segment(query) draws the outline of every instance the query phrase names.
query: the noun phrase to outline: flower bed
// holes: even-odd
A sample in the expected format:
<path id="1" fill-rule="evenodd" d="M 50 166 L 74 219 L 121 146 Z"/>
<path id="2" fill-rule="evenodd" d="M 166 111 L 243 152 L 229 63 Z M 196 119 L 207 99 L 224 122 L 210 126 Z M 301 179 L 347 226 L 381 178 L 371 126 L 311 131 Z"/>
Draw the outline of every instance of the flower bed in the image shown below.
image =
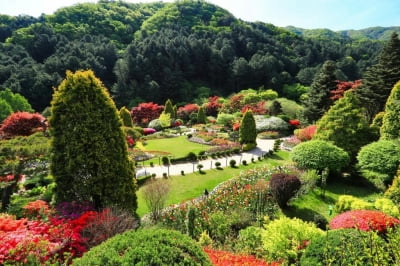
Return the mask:
<path id="1" fill-rule="evenodd" d="M 259 259 L 258 260 L 255 256 L 249 255 L 240 255 L 231 253 L 227 251 L 214 250 L 209 248 L 204 248 L 205 253 L 206 252 L 210 259 L 213 265 L 218 266 L 235 265 L 239 266 L 243 265 L 250 266 L 277 266 L 281 264 L 277 262 L 268 263 Z"/>

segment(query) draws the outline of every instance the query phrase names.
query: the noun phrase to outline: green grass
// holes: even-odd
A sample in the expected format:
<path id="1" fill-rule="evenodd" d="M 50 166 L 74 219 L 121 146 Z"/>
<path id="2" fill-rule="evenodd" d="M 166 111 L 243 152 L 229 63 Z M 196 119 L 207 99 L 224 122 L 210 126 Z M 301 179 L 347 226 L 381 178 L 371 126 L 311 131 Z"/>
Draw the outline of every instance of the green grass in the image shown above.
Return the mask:
<path id="1" fill-rule="evenodd" d="M 146 141 L 147 145 L 144 145 L 145 151 L 159 151 L 170 152 L 171 156 L 177 158 L 186 156 L 189 152 L 193 152 L 197 155 L 200 151 L 204 151 L 210 148 L 210 146 L 196 143 L 187 140 L 187 136 L 178 136 L 180 137 L 158 139 L 148 140 Z M 140 162 L 140 165 L 150 165 L 150 162 L 152 162 L 156 165 L 159 165 L 161 163 L 159 157 L 155 157 L 154 159 L 148 160 L 144 162 Z"/>
<path id="2" fill-rule="evenodd" d="M 256 167 L 261 167 L 267 165 L 271 167 L 284 164 L 288 160 L 289 153 L 285 151 L 279 151 L 270 158 L 260 161 L 256 160 L 255 163 L 250 163 L 246 166 L 241 165 L 236 168 L 227 167 L 220 170 L 214 169 L 206 171 L 205 170 L 203 175 L 198 172 L 187 174 L 184 176 L 174 176 L 170 177 L 171 185 L 171 190 L 166 205 L 176 204 L 186 200 L 195 198 L 203 194 L 206 188 L 209 192 L 218 184 L 239 175 L 241 171 L 255 168 Z M 149 212 L 149 211 L 143 199 L 142 193 L 142 189 L 139 189 L 137 193 L 138 201 L 138 206 L 137 213 L 141 216 Z"/>
<path id="3" fill-rule="evenodd" d="M 371 200 L 380 196 L 373 190 L 369 188 L 359 186 L 351 185 L 340 181 L 338 182 L 332 182 L 328 184 L 324 197 L 320 188 L 318 188 L 311 192 L 291 202 L 290 206 L 287 209 L 283 211 L 288 217 L 297 217 L 302 219 L 306 221 L 313 221 L 314 215 L 318 213 L 323 216 L 329 221 L 335 216 L 335 212 L 329 215 L 329 205 L 333 206 L 338 199 L 340 195 L 351 195 L 359 198 L 365 200 Z"/>

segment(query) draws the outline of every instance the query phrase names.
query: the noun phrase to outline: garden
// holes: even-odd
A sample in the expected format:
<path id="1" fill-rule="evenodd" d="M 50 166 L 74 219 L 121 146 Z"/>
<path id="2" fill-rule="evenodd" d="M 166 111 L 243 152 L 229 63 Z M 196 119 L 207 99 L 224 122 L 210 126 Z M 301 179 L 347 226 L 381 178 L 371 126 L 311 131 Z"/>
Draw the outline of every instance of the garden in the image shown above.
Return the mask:
<path id="1" fill-rule="evenodd" d="M 98 265 L 144 264 L 151 265 L 396 265 L 400 263 L 399 241 L 400 165 L 399 126 L 397 119 L 400 82 L 394 86 L 385 106 L 384 112 L 377 115 L 372 124 L 368 123 L 353 88 L 342 93 L 315 123 L 307 123 L 308 110 L 293 101 L 281 98 L 272 89 L 244 90 L 225 99 L 216 96 L 205 99 L 201 104 L 191 103 L 178 107 L 169 100 L 163 105 L 142 102 L 129 110 L 125 106 L 118 110 L 107 91 L 92 71 L 68 72 L 66 78 L 55 91 L 51 108 L 41 114 L 33 113 L 25 101 L 26 110 L 12 112 L 1 124 L 0 157 L 1 210 L 0 219 L 0 263 L 6 265 L 45 265 L 49 264 Z M 161 176 L 149 175 L 136 177 L 135 172 L 142 167 L 174 167 L 185 162 L 196 162 L 196 171 Z M 249 160 L 234 161 L 233 155 L 255 150 L 258 139 L 271 139 L 274 143 L 273 149 Z M 202 162 L 209 159 L 216 160 L 213 169 L 205 170 Z M 315 81 L 324 78 L 323 72 Z M 225 166 L 216 163 L 226 160 Z"/>

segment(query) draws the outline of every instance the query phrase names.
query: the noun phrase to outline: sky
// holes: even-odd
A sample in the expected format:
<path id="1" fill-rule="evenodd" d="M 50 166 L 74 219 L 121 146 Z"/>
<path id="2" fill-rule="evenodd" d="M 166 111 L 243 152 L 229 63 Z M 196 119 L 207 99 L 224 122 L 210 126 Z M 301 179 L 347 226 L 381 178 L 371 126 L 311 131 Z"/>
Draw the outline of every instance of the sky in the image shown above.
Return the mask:
<path id="1" fill-rule="evenodd" d="M 236 17 L 246 21 L 261 21 L 283 27 L 289 25 L 307 29 L 326 28 L 337 31 L 337 30 L 362 29 L 377 26 L 400 26 L 400 0 L 207 0 L 227 10 Z M 59 8 L 72 5 L 76 3 L 89 2 L 97 2 L 97 0 L 0 0 L 0 14 L 14 15 L 25 14 L 37 17 L 43 14 L 51 14 Z M 143 0 L 139 1 L 131 0 L 124 0 L 127 2 L 154 2 L 154 0 Z M 172 0 L 167 0 L 163 2 L 172 2 Z"/>

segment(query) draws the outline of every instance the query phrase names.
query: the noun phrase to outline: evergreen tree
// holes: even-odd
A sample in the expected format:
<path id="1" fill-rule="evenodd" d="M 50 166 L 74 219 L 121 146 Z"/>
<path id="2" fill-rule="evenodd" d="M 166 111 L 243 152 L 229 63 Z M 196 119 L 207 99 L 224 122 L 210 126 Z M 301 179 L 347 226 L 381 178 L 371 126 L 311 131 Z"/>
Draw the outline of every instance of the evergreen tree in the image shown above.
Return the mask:
<path id="1" fill-rule="evenodd" d="M 176 117 L 174 110 L 174 108 L 170 99 L 168 99 L 165 104 L 164 108 L 164 112 L 167 114 L 170 114 L 170 118 L 173 119 L 177 118 Z"/>
<path id="2" fill-rule="evenodd" d="M 3 91 L 0 91 L 0 99 L 2 99 L 6 101 L 10 106 L 12 108 L 13 112 L 21 111 L 22 112 L 26 111 L 27 112 L 32 112 L 34 111 L 26 98 L 21 95 L 22 94 L 17 93 L 13 93 L 10 89 L 7 89 Z"/>
<path id="3" fill-rule="evenodd" d="M 275 99 L 272 103 L 271 107 L 270 108 L 269 113 L 273 116 L 275 116 L 282 113 L 282 106 L 280 102 L 276 100 Z"/>
<path id="4" fill-rule="evenodd" d="M 6 100 L 0 98 L 0 124 L 2 123 L 4 119 L 5 119 L 13 112 L 12 108 Z"/>
<path id="5" fill-rule="evenodd" d="M 204 107 L 201 106 L 198 111 L 197 116 L 197 123 L 205 124 L 206 122 L 206 116 L 205 112 Z"/>
<path id="6" fill-rule="evenodd" d="M 335 73 L 336 68 L 334 62 L 329 60 L 324 63 L 322 67 L 321 71 L 315 78 L 311 86 L 304 103 L 305 108 L 303 113 L 304 117 L 308 122 L 312 123 L 316 121 L 328 110 L 332 103 L 331 96 L 330 92 L 336 89 L 336 81 L 337 79 Z"/>
<path id="7" fill-rule="evenodd" d="M 128 127 L 133 127 L 133 121 L 130 113 L 128 109 L 124 106 L 120 109 L 119 113 L 120 117 L 122 120 L 123 126 Z"/>
<path id="8" fill-rule="evenodd" d="M 365 118 L 364 114 L 364 110 L 355 94 L 353 90 L 346 91 L 344 97 L 336 101 L 333 106 L 329 109 L 317 123 L 317 134 L 312 138 L 320 140 L 331 141 L 337 146 L 343 149 L 354 159 L 361 147 L 375 140 L 373 132 Z"/>
<path id="9" fill-rule="evenodd" d="M 391 90 L 396 83 L 396 82 L 400 80 L 400 40 L 397 33 L 393 32 L 390 39 L 383 48 L 378 58 L 378 63 L 370 68 L 365 74 L 361 86 L 357 90 L 357 95 L 366 109 L 367 120 L 371 122 L 375 115 L 384 109 L 386 102 Z"/>
<path id="10" fill-rule="evenodd" d="M 51 131 L 53 137 L 52 146 L 51 171 L 56 183 L 56 202 L 71 201 L 91 201 L 97 209 L 109 206 L 115 206 L 135 213 L 137 206 L 137 201 L 135 192 L 136 186 L 134 179 L 134 170 L 133 163 L 128 157 L 125 136 L 121 128 L 122 123 L 114 103 L 99 79 L 95 77 L 93 71 L 79 71 L 75 73 L 67 72 L 66 78 L 55 91 L 52 102 L 52 115 L 50 119 Z"/>
<path id="11" fill-rule="evenodd" d="M 394 140 L 400 138 L 400 80 L 393 88 L 389 97 L 386 104 L 382 124 L 380 131 L 381 138 L 387 140 Z"/>
<path id="12" fill-rule="evenodd" d="M 255 119 L 251 110 L 247 110 L 249 111 L 246 111 L 243 117 L 239 130 L 239 140 L 241 144 L 256 144 L 256 139 L 257 135 Z"/>

